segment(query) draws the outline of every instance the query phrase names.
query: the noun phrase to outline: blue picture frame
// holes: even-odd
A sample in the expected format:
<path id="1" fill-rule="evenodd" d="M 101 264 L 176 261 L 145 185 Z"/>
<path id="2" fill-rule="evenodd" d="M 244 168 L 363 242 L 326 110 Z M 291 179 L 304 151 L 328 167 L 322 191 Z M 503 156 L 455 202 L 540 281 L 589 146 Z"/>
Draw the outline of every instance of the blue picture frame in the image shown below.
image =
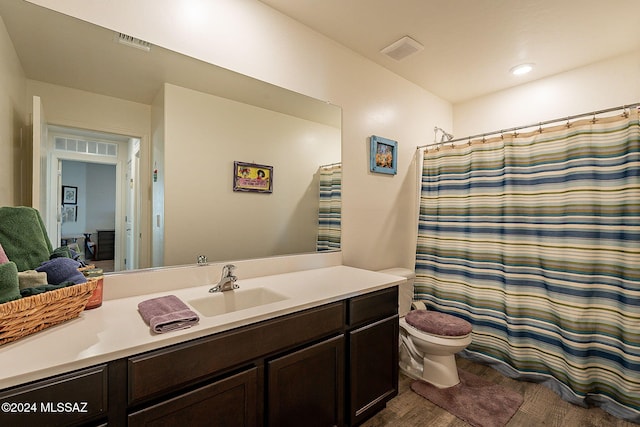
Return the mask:
<path id="1" fill-rule="evenodd" d="M 370 170 L 371 172 L 395 175 L 397 172 L 398 142 L 393 140 L 374 135 L 370 137 Z"/>

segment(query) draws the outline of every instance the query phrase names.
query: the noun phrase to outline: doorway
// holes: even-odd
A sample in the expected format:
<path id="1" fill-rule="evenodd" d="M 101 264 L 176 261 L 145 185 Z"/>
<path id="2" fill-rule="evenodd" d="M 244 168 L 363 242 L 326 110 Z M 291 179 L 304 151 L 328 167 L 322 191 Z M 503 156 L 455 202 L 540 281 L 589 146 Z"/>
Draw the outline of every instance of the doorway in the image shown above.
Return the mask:
<path id="1" fill-rule="evenodd" d="M 76 248 L 88 263 L 94 264 L 106 271 L 115 271 L 115 247 L 116 191 L 116 165 L 73 160 L 61 160 L 60 170 L 63 196 L 62 200 L 61 231 L 61 244 L 66 243 L 70 245 L 76 242 Z M 73 203 L 66 203 L 65 193 L 73 195 Z"/>
<path id="2" fill-rule="evenodd" d="M 57 218 L 57 228 L 49 232 L 55 245 L 71 244 L 80 251 L 86 261 L 101 268 L 106 272 L 138 268 L 139 234 L 139 186 L 138 181 L 140 140 L 134 137 L 49 125 L 48 133 L 51 170 L 46 195 L 51 200 L 49 214 Z M 63 190 L 75 195 L 75 199 L 67 200 Z"/>

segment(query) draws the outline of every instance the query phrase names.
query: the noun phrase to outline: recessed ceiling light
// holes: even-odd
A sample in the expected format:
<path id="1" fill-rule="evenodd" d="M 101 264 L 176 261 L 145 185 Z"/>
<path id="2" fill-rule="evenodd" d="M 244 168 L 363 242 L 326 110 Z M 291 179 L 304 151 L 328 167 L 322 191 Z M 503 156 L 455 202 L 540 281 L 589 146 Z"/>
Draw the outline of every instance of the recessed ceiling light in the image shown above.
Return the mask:
<path id="1" fill-rule="evenodd" d="M 521 64 L 511 68 L 510 73 L 517 76 L 526 74 L 532 71 L 534 64 L 530 63 L 525 63 L 527 64 Z"/>

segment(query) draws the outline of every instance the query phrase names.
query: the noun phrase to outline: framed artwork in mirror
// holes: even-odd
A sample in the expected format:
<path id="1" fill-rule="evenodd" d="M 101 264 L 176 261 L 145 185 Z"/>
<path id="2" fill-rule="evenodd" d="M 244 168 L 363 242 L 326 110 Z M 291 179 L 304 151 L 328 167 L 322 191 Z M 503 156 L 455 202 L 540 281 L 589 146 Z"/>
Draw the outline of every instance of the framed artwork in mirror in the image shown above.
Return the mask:
<path id="1" fill-rule="evenodd" d="M 374 135 L 370 137 L 370 172 L 389 174 L 395 175 L 397 171 L 398 142 L 385 138 Z"/>
<path id="2" fill-rule="evenodd" d="M 273 189 L 273 166 L 262 165 L 258 164 L 234 161 L 234 168 L 233 191 L 240 192 L 249 192 L 272 193 Z"/>
<path id="3" fill-rule="evenodd" d="M 78 213 L 76 205 L 63 205 L 61 215 L 61 219 L 62 223 L 71 222 L 77 222 L 77 217 Z"/>
<path id="4" fill-rule="evenodd" d="M 63 205 L 67 205 L 69 204 L 73 205 L 77 204 L 77 187 L 73 186 L 62 186 L 62 203 Z"/>

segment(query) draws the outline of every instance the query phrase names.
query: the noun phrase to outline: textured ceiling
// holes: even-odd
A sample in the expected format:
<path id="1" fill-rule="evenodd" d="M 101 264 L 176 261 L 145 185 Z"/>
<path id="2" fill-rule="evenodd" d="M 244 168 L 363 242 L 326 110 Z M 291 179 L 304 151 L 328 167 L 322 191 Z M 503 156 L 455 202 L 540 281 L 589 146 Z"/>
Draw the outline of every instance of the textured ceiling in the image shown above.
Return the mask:
<path id="1" fill-rule="evenodd" d="M 633 51 L 640 51 L 640 0 L 442 0 L 260 0 L 266 4 L 452 103 L 460 102 L 530 81 L 559 73 Z M 400 61 L 394 61 L 379 51 L 407 34 L 424 46 L 423 50 Z M 511 67 L 524 62 L 536 63 L 534 71 L 526 76 L 515 77 L 508 74 Z"/>

